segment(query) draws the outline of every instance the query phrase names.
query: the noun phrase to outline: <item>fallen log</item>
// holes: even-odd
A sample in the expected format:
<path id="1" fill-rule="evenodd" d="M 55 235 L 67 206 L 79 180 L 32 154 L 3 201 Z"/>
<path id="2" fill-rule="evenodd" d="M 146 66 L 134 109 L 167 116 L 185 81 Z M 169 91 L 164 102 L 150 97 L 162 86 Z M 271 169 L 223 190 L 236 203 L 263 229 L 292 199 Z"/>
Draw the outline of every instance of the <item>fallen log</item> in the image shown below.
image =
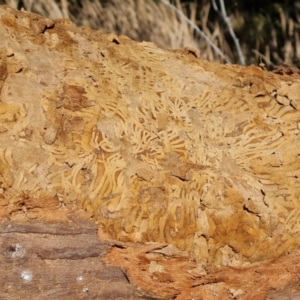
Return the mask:
<path id="1" fill-rule="evenodd" d="M 3 283 L 8 277 L 5 296 L 13 298 L 40 295 L 56 299 L 69 297 L 81 299 L 92 297 L 83 293 L 86 286 L 77 280 L 85 269 L 95 297 L 110 299 L 136 297 L 191 299 L 228 299 L 258 299 L 262 297 L 274 297 L 287 290 L 291 298 L 298 295 L 298 247 L 300 240 L 299 214 L 300 168 L 299 136 L 300 130 L 300 95 L 299 72 L 292 68 L 283 67 L 272 73 L 253 66 L 246 67 L 215 64 L 201 59 L 199 53 L 189 48 L 173 51 L 163 50 L 151 43 L 137 43 L 125 37 L 75 26 L 67 20 L 49 20 L 33 14 L 0 6 L 0 91 L 0 204 Z M 65 210 L 72 208 L 73 213 L 81 212 L 79 219 L 92 220 L 97 225 L 100 241 L 95 238 L 95 227 L 69 218 Z M 107 248 L 104 239 L 119 246 Z M 36 286 L 26 284 L 29 278 L 35 279 Z M 100 283 L 108 287 L 103 290 L 94 288 Z M 20 295 L 15 289 L 20 283 L 23 287 Z M 13 277 L 9 277 L 10 266 L 14 266 Z M 40 264 L 39 276 L 33 275 Z M 237 274 L 243 274 L 243 279 L 236 279 Z M 59 282 L 67 284 L 67 292 Z M 258 290 L 259 281 L 265 286 Z"/>

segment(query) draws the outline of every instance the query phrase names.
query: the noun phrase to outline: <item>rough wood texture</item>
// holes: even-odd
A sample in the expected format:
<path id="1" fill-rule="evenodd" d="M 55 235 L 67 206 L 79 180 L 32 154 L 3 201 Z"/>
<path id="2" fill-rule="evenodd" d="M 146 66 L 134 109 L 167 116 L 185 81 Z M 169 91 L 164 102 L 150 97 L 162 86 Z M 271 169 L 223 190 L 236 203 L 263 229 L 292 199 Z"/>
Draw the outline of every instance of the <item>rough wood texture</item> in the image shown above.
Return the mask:
<path id="1" fill-rule="evenodd" d="M 1 288 L 1 299 L 128 299 L 139 299 L 138 293 L 129 283 L 120 268 L 108 266 L 103 262 L 102 258 L 105 254 L 109 245 L 99 241 L 97 234 L 96 226 L 89 222 L 74 218 L 70 218 L 69 222 L 43 223 L 36 221 L 23 222 L 17 221 L 7 221 L 0 224 L 0 260 L 1 270 L 0 274 Z"/>
<path id="2" fill-rule="evenodd" d="M 107 260 L 117 266 L 121 266 L 126 272 L 130 281 L 136 284 L 149 295 L 166 299 L 173 299 L 180 300 L 195 299 L 212 300 L 216 299 L 225 300 L 239 299 L 240 300 L 284 300 L 291 299 L 295 300 L 300 299 L 300 282 L 299 278 L 300 266 L 300 257 L 299 252 L 275 259 L 253 264 L 251 266 L 240 268 L 231 267 L 213 268 L 202 267 L 192 262 L 186 253 L 182 253 L 175 248 L 169 245 L 150 245 L 145 246 L 129 245 L 123 248 L 111 247 L 107 256 Z"/>
<path id="3" fill-rule="evenodd" d="M 212 290 L 212 297 L 218 292 L 217 285 L 211 286 L 210 271 L 233 298 L 252 299 L 250 291 L 239 295 L 232 273 L 252 274 L 250 264 L 277 257 L 297 250 L 300 242 L 300 109 L 300 79 L 298 71 L 284 67 L 277 70 L 277 74 L 263 71 L 256 67 L 225 66 L 203 61 L 193 49 L 165 51 L 150 43 L 136 43 L 125 37 L 119 37 L 92 30 L 86 27 L 77 28 L 65 20 L 52 21 L 27 12 L 19 12 L 7 7 L 0 7 L 0 141 L 0 219 L 13 222 L 33 220 L 59 222 L 68 221 L 64 208 L 76 207 L 85 209 L 99 226 L 100 237 L 106 236 L 124 243 L 153 242 L 173 245 L 183 260 L 186 254 L 195 268 L 209 273 L 186 278 L 196 283 L 187 283 L 188 291 L 200 289 L 199 285 Z M 62 242 L 61 237 L 44 230 L 48 243 L 41 245 L 42 233 L 30 233 L 33 225 L 26 225 L 37 259 L 60 258 L 57 267 L 66 262 L 60 272 L 65 272 L 75 249 L 80 260 L 92 259 L 93 249 L 76 248 L 76 241 L 83 247 L 87 236 L 70 234 L 66 243 L 75 243 L 69 250 L 55 246 Z M 1 239 L 8 238 L 2 252 L 6 259 L 21 252 L 25 245 L 29 247 L 18 223 L 12 225 L 16 232 L 6 232 L 3 223 Z M 173 271 L 156 275 L 165 287 L 152 289 L 156 297 L 169 297 L 168 284 Z M 23 284 L 22 271 L 30 270 L 25 261 L 16 266 L 16 275 Z M 132 276 L 132 284 L 148 289 L 138 276 Z M 118 266 L 128 266 L 120 251 L 120 261 L 114 257 Z M 284 276 L 294 276 L 295 272 L 288 268 L 283 271 Z M 154 260 L 149 272 L 161 269 Z M 296 278 L 292 277 L 282 288 L 291 286 Z M 137 269 L 141 257 L 131 262 Z M 184 290 L 172 295 L 187 297 Z M 280 259 L 275 261 L 278 271 L 282 267 Z M 98 245 L 94 238 L 85 246 Z M 290 264 L 297 263 L 297 259 L 287 260 Z M 244 285 L 248 288 L 249 280 L 245 277 Z M 74 282 L 73 287 L 79 292 L 78 283 Z M 14 263 L 11 257 L 5 268 Z M 243 272 L 231 267 L 244 267 Z M 223 280 L 221 274 L 228 274 L 228 278 Z M 88 264 L 86 269 L 97 270 Z M 53 293 L 60 294 L 53 285 Z M 223 267 L 215 272 L 217 266 Z"/>
<path id="4" fill-rule="evenodd" d="M 2 210 L 0 226 L 0 286 L 1 294 L 0 299 L 47 299 L 51 300 L 104 299 L 151 299 L 151 292 L 140 290 L 129 283 L 128 278 L 122 267 L 115 267 L 104 261 L 108 250 L 111 246 L 118 247 L 118 243 L 110 241 L 100 241 L 97 232 L 97 227 L 90 219 L 90 215 L 75 207 L 69 206 L 69 208 L 62 206 L 58 198 L 36 199 L 24 198 L 20 201 L 8 203 L 1 199 Z"/>

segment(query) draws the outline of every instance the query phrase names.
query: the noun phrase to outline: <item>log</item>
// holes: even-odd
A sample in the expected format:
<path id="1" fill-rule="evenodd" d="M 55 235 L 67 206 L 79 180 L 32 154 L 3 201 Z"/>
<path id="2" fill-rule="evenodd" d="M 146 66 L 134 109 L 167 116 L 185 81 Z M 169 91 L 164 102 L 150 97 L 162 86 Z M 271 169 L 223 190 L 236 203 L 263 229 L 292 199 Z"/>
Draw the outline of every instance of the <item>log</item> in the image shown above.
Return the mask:
<path id="1" fill-rule="evenodd" d="M 126 37 L 94 31 L 87 27 L 76 28 L 69 20 L 50 20 L 34 14 L 15 10 L 7 6 L 0 6 L 0 192 L 1 278 L 5 297 L 15 299 L 39 297 L 50 299 L 124 299 L 128 298 L 183 299 L 258 299 L 284 297 L 282 291 L 293 297 L 299 297 L 298 254 L 300 239 L 299 206 L 300 176 L 300 96 L 299 70 L 284 66 L 271 73 L 254 66 L 222 65 L 202 60 L 198 52 L 190 48 L 179 50 L 164 50 L 149 42 L 137 43 Z"/>
<path id="2" fill-rule="evenodd" d="M 135 284 L 149 296 L 158 297 L 162 299 L 175 299 L 179 300 L 192 299 L 203 299 L 207 300 L 220 299 L 243 299 L 247 300 L 254 299 L 274 299 L 278 300 L 291 299 L 299 299 L 300 295 L 299 280 L 298 276 L 300 269 L 300 258 L 299 251 L 271 260 L 267 260 L 244 267 L 233 267 L 229 266 L 219 267 L 204 267 L 191 261 L 189 256 L 180 252 L 169 245 L 157 245 L 137 246 L 139 245 L 128 245 L 123 248 L 111 246 L 106 257 L 108 261 L 116 266 L 120 266 L 125 270 L 130 281 Z"/>
<path id="3" fill-rule="evenodd" d="M 87 220 L 87 216 L 83 217 L 67 209 L 56 209 L 51 213 L 60 214 L 60 221 L 53 221 L 49 207 L 41 207 L 48 217 L 42 221 L 38 219 L 28 219 L 25 212 L 16 213 L 13 217 L 4 219 L 0 224 L 0 260 L 1 270 L 0 274 L 1 286 L 1 299 L 140 299 L 141 292 L 131 285 L 121 268 L 108 265 L 102 260 L 108 249 L 113 243 L 99 240 L 97 233 L 97 226 L 92 222 Z"/>

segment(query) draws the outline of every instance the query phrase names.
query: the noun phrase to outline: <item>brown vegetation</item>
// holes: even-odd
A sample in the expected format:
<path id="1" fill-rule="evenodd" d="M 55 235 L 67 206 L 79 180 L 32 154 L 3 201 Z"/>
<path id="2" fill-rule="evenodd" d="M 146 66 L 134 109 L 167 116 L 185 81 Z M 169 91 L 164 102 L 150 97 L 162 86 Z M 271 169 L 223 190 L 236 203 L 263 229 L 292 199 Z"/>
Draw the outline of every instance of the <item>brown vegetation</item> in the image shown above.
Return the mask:
<path id="1" fill-rule="evenodd" d="M 200 51 L 203 58 L 212 61 L 225 62 L 224 58 L 216 53 L 208 42 L 201 37 L 185 20 L 168 7 L 160 0 L 113 0 L 109 1 L 101 0 L 58 0 L 0 0 L 0 4 L 7 4 L 15 8 L 23 8 L 27 11 L 31 11 L 52 19 L 63 18 L 69 18 L 78 26 L 87 25 L 94 29 L 100 29 L 106 32 L 129 36 L 131 38 L 138 41 L 152 41 L 162 48 L 167 49 L 174 49 L 188 47 L 192 47 Z M 242 51 L 246 59 L 246 64 L 264 65 L 267 69 L 273 69 L 275 65 L 286 64 L 292 64 L 299 65 L 300 53 L 300 44 L 299 40 L 300 32 L 300 7 L 298 1 L 291 1 L 287 4 L 282 1 L 246 1 L 226 1 L 227 14 L 241 46 Z M 212 3 L 219 7 L 219 1 L 199 0 L 189 1 L 178 0 L 170 2 L 198 27 L 225 56 L 235 63 L 240 63 L 241 59 L 224 19 L 220 14 L 221 8 L 217 13 L 213 8 Z"/>

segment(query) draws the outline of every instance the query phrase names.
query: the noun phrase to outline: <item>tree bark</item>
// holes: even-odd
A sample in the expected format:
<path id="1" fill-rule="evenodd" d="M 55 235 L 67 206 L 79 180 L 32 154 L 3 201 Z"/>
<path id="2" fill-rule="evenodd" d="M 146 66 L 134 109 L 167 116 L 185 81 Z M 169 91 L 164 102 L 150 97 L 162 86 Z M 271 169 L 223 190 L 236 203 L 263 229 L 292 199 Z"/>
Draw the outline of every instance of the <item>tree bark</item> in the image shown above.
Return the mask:
<path id="1" fill-rule="evenodd" d="M 33 221 L 29 222 L 11 221 L 4 221 L 0 227 L 0 238 L 1 242 L 0 257 L 1 270 L 0 274 L 1 284 L 1 299 L 126 299 L 139 298 L 134 289 L 129 283 L 120 268 L 108 266 L 103 262 L 102 258 L 106 253 L 109 244 L 99 240 L 96 226 L 90 222 L 74 218 L 68 223 L 53 223 Z"/>

